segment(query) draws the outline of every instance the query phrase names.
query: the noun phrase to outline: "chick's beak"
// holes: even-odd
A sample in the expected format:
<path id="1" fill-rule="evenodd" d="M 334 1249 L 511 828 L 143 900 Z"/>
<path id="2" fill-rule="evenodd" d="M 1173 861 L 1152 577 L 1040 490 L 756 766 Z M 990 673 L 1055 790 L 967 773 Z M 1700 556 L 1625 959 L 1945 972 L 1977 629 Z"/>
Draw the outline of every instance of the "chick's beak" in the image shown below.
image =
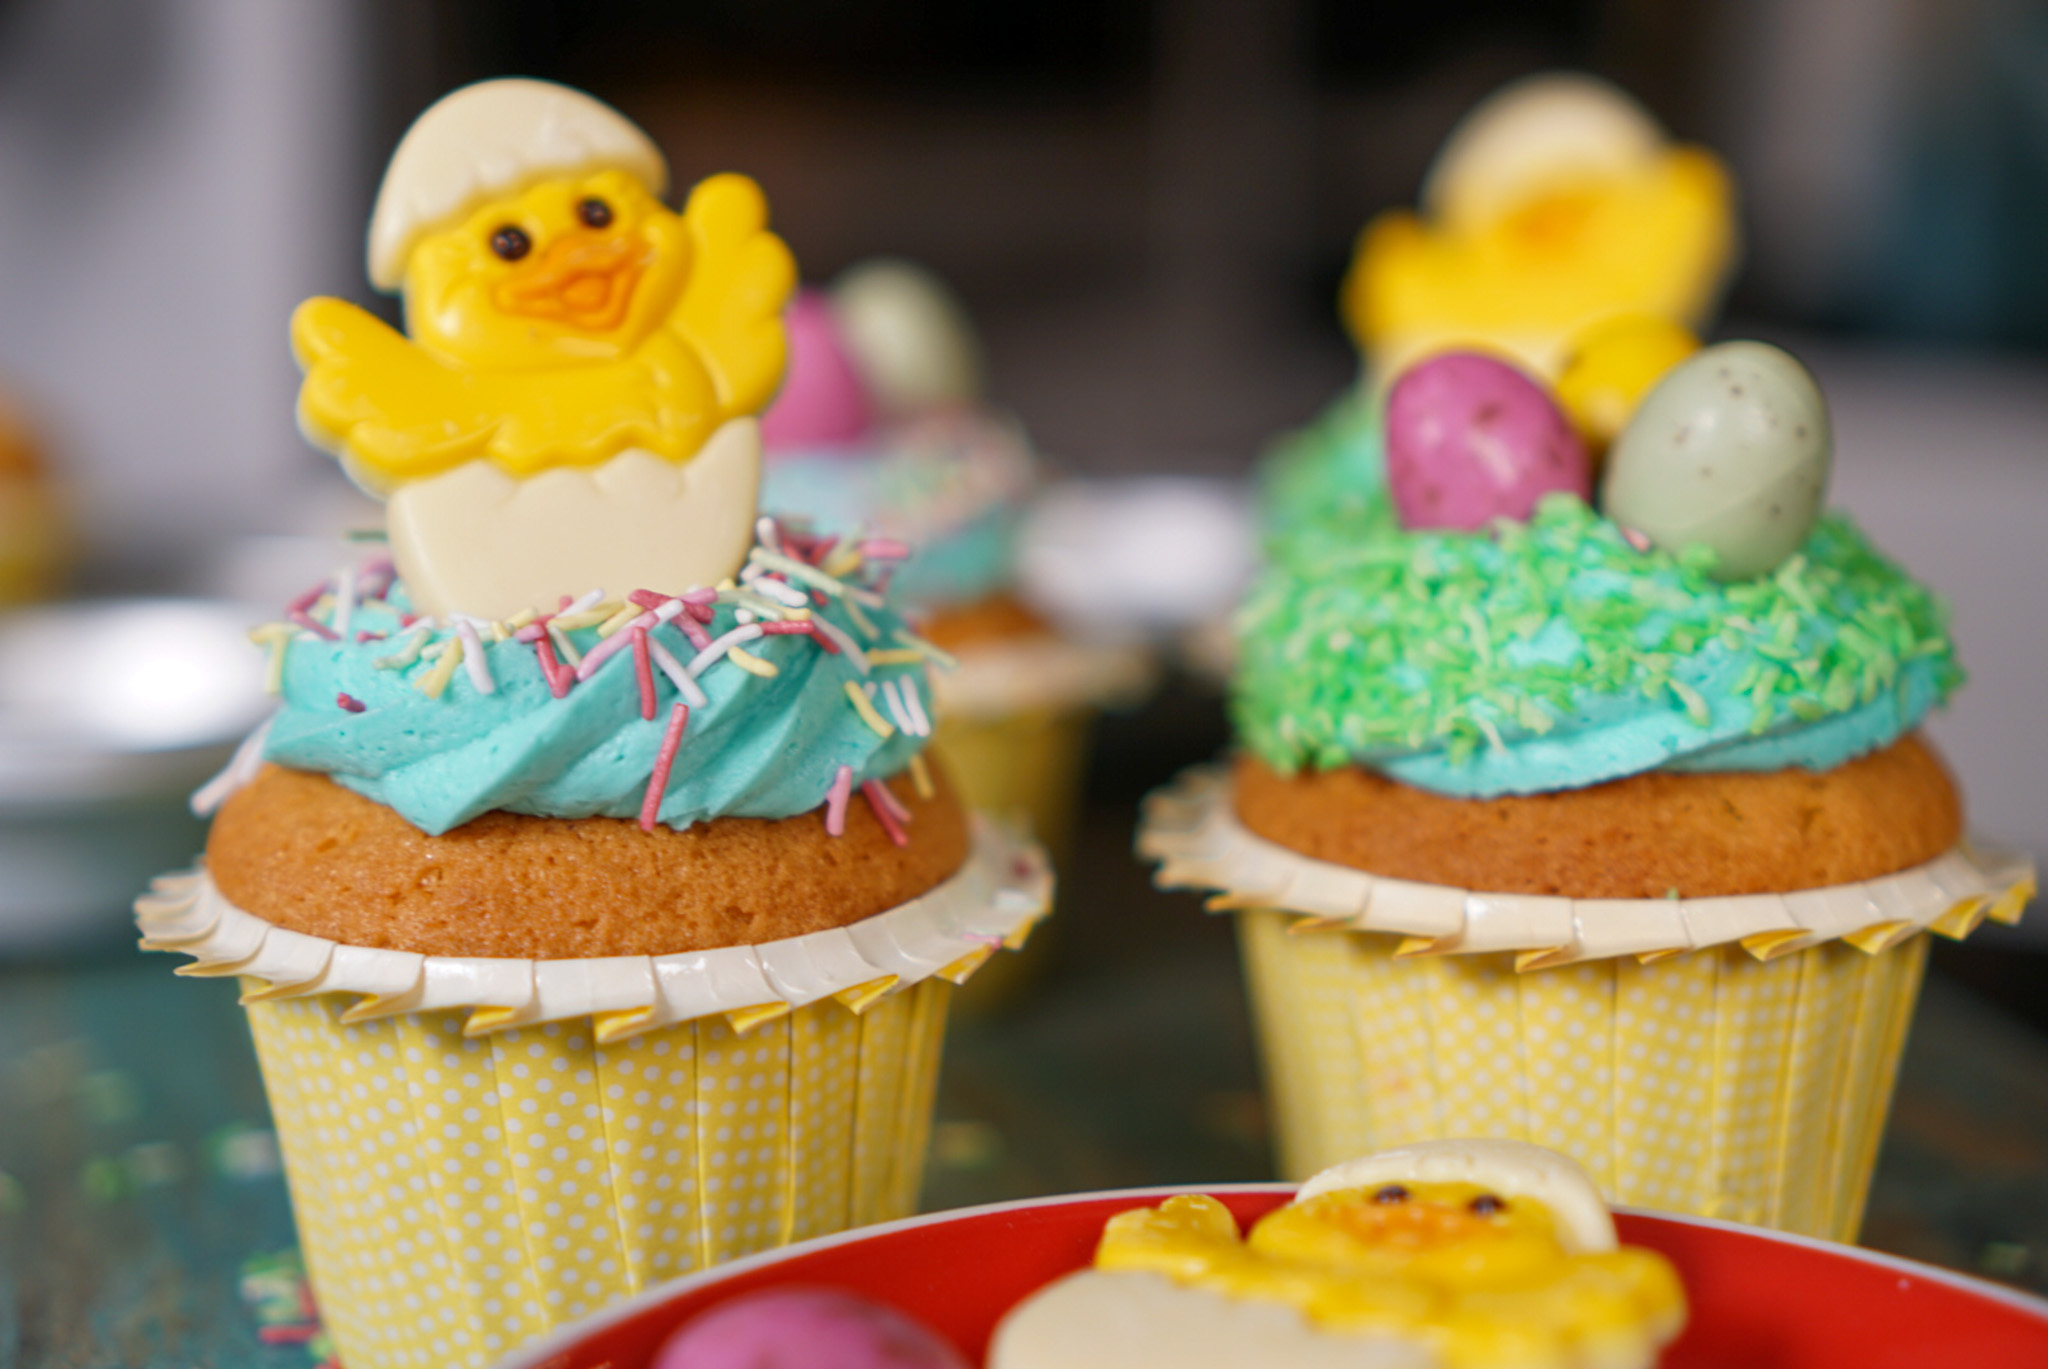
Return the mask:
<path id="1" fill-rule="evenodd" d="M 1354 1237 L 1372 1246 L 1415 1254 L 1497 1234 L 1493 1224 L 1462 1209 L 1431 1202 L 1410 1202 L 1391 1206 L 1350 1206 L 1335 1215 L 1338 1225 Z"/>
<path id="2" fill-rule="evenodd" d="M 496 285 L 492 302 L 504 313 L 564 323 L 585 331 L 602 332 L 617 328 L 625 319 L 649 256 L 645 245 L 631 239 L 577 231 L 559 237 Z"/>

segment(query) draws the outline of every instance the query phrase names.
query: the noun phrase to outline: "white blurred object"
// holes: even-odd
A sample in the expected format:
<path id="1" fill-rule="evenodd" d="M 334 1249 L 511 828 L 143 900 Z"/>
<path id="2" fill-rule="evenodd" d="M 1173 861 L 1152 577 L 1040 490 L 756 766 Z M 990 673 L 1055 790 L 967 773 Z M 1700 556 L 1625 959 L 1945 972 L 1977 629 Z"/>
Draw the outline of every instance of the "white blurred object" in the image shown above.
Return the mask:
<path id="1" fill-rule="evenodd" d="M 857 264 L 839 275 L 832 288 L 833 306 L 848 346 L 873 398 L 888 416 L 900 418 L 934 408 L 970 404 L 980 396 L 982 368 L 979 345 L 965 309 L 950 289 L 931 272 L 903 259 L 883 258 Z"/>
<path id="2" fill-rule="evenodd" d="M 1023 593 L 1033 604 L 1076 631 L 1099 636 L 1174 633 L 1231 611 L 1257 566 L 1257 541 L 1249 489 L 1240 481 L 1164 475 L 1111 481 L 1071 481 L 1051 488 L 1029 513 L 1021 539 L 1019 562 Z"/>
<path id="3" fill-rule="evenodd" d="M 228 758 L 236 742 L 267 713 L 262 657 L 245 638 L 250 615 L 238 607 L 196 600 L 110 600 L 23 611 L 0 618 L 0 873 L 0 952 L 45 951 L 104 939 L 126 927 L 126 904 L 160 868 L 189 862 L 204 832 L 186 809 L 186 797 Z"/>
<path id="4" fill-rule="evenodd" d="M 1820 379 L 1832 410 L 1836 439 L 1833 504 L 1849 511 L 1882 551 L 1946 597 L 1954 609 L 1954 640 L 1970 681 L 1928 726 L 1962 785 L 1969 828 L 1991 840 L 2048 858 L 2048 725 L 2044 725 L 2043 700 L 2048 698 L 2048 616 L 2041 599 L 2048 582 L 2048 367 L 2042 363 L 1800 344 L 1794 349 Z M 2048 918 L 2037 909 L 2014 933 L 1986 927 L 1985 935 L 2014 936 L 2048 946 Z"/>
<path id="5" fill-rule="evenodd" d="M 1431 215 L 1452 226 L 1482 224 L 1496 219 L 1534 193 L 1569 187 L 1574 181 L 1625 174 L 1653 160 L 1665 146 L 1665 133 L 1632 97 L 1609 82 L 1578 72 L 1544 72 L 1515 81 L 1484 100 L 1460 121 L 1433 162 L 1422 191 L 1422 203 Z"/>

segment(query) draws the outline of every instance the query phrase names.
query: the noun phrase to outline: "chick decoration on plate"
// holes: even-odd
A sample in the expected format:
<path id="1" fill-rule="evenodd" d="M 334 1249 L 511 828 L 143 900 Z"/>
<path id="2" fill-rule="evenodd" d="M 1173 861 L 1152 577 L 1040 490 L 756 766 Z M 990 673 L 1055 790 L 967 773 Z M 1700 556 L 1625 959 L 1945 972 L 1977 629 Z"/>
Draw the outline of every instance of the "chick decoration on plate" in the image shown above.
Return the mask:
<path id="1" fill-rule="evenodd" d="M 305 373 L 298 413 L 308 439 L 337 456 L 356 483 L 386 500 L 394 561 L 421 611 L 503 618 L 591 587 L 674 589 L 717 582 L 741 566 L 750 544 L 760 465 L 757 414 L 774 395 L 787 357 L 781 315 L 797 276 L 789 251 L 768 229 L 765 199 L 750 179 L 724 174 L 698 184 L 679 214 L 661 203 L 669 178 L 661 153 L 641 130 L 597 99 L 552 83 L 507 78 L 468 86 L 430 106 L 398 145 L 379 192 L 369 234 L 369 277 L 380 290 L 403 292 L 405 334 L 342 299 L 312 298 L 294 313 L 291 339 Z"/>
<path id="2" fill-rule="evenodd" d="M 1704 148 L 1675 144 L 1631 98 L 1607 82 L 1578 74 L 1546 73 L 1515 82 L 1480 104 L 1458 125 L 1436 158 L 1423 187 L 1420 212 L 1388 211 L 1366 225 L 1341 295 L 1345 316 L 1375 375 L 1388 379 L 1429 352 L 1475 346 L 1497 351 L 1549 380 L 1556 378 L 1591 332 L 1626 317 L 1659 320 L 1698 332 L 1711 316 L 1738 252 L 1733 185 L 1721 162 Z"/>
<path id="3" fill-rule="evenodd" d="M 996 1333 L 990 1369 L 1233 1369 L 1282 1364 L 1294 1369 L 1646 1369 L 1685 1323 L 1685 1295 L 1670 1264 L 1653 1251 L 1619 1245 L 1611 1215 L 1583 1170 L 1556 1152 L 1522 1142 L 1457 1140 L 1415 1144 L 1339 1165 L 1308 1180 L 1291 1203 L 1266 1215 L 1242 1238 L 1228 1209 L 1214 1198 L 1190 1194 L 1110 1218 L 1091 1269 L 1051 1284 L 1013 1311 Z"/>

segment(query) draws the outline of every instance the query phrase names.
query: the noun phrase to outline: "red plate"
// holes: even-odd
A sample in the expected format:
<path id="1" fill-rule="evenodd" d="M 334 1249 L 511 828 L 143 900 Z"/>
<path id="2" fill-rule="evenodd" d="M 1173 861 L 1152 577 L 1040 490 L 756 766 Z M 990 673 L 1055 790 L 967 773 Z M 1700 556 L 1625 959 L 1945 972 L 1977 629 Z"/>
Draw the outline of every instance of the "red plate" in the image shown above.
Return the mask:
<path id="1" fill-rule="evenodd" d="M 1622 1240 L 1659 1250 L 1677 1264 L 1693 1309 L 1688 1330 L 1663 1358 L 1663 1369 L 1925 1369 L 1929 1366 L 2048 1366 L 2048 1302 L 1945 1271 L 1850 1247 L 1704 1219 L 1618 1212 Z M 739 1293 L 785 1284 L 842 1287 L 902 1309 L 953 1340 L 977 1364 L 1001 1315 L 1028 1293 L 1089 1261 L 1105 1220 L 1115 1213 L 1191 1190 L 1215 1194 L 1246 1224 L 1289 1199 L 1293 1186 L 1270 1184 L 1136 1190 L 1035 1200 L 934 1214 L 806 1242 L 682 1278 L 534 1343 L 501 1363 L 498 1369 L 644 1369 L 666 1336 L 695 1314 Z"/>

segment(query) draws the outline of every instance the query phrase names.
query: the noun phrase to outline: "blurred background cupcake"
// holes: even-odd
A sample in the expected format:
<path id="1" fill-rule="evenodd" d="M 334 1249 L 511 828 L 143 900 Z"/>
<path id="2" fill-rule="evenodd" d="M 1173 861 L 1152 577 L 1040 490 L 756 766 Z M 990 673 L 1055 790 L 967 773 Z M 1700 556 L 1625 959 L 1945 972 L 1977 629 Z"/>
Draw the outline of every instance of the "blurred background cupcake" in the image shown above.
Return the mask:
<path id="1" fill-rule="evenodd" d="M 789 313 L 790 373 L 762 425 L 765 459 L 762 509 L 910 552 L 889 585 L 892 601 L 919 621 L 925 638 L 952 657 L 952 665 L 935 674 L 936 750 L 945 757 L 972 806 L 1024 821 L 1060 860 L 1070 848 L 1091 720 L 1099 709 L 1137 703 L 1153 681 L 1149 654 L 1130 642 L 1079 641 L 1029 604 L 1018 580 L 1018 545 L 1046 473 L 1019 420 L 984 398 L 981 350 L 963 306 L 937 276 L 908 261 L 890 258 L 858 262 L 825 289 L 803 291 Z M 1029 955 L 993 965 L 967 994 L 968 1002 L 998 998 Z"/>

